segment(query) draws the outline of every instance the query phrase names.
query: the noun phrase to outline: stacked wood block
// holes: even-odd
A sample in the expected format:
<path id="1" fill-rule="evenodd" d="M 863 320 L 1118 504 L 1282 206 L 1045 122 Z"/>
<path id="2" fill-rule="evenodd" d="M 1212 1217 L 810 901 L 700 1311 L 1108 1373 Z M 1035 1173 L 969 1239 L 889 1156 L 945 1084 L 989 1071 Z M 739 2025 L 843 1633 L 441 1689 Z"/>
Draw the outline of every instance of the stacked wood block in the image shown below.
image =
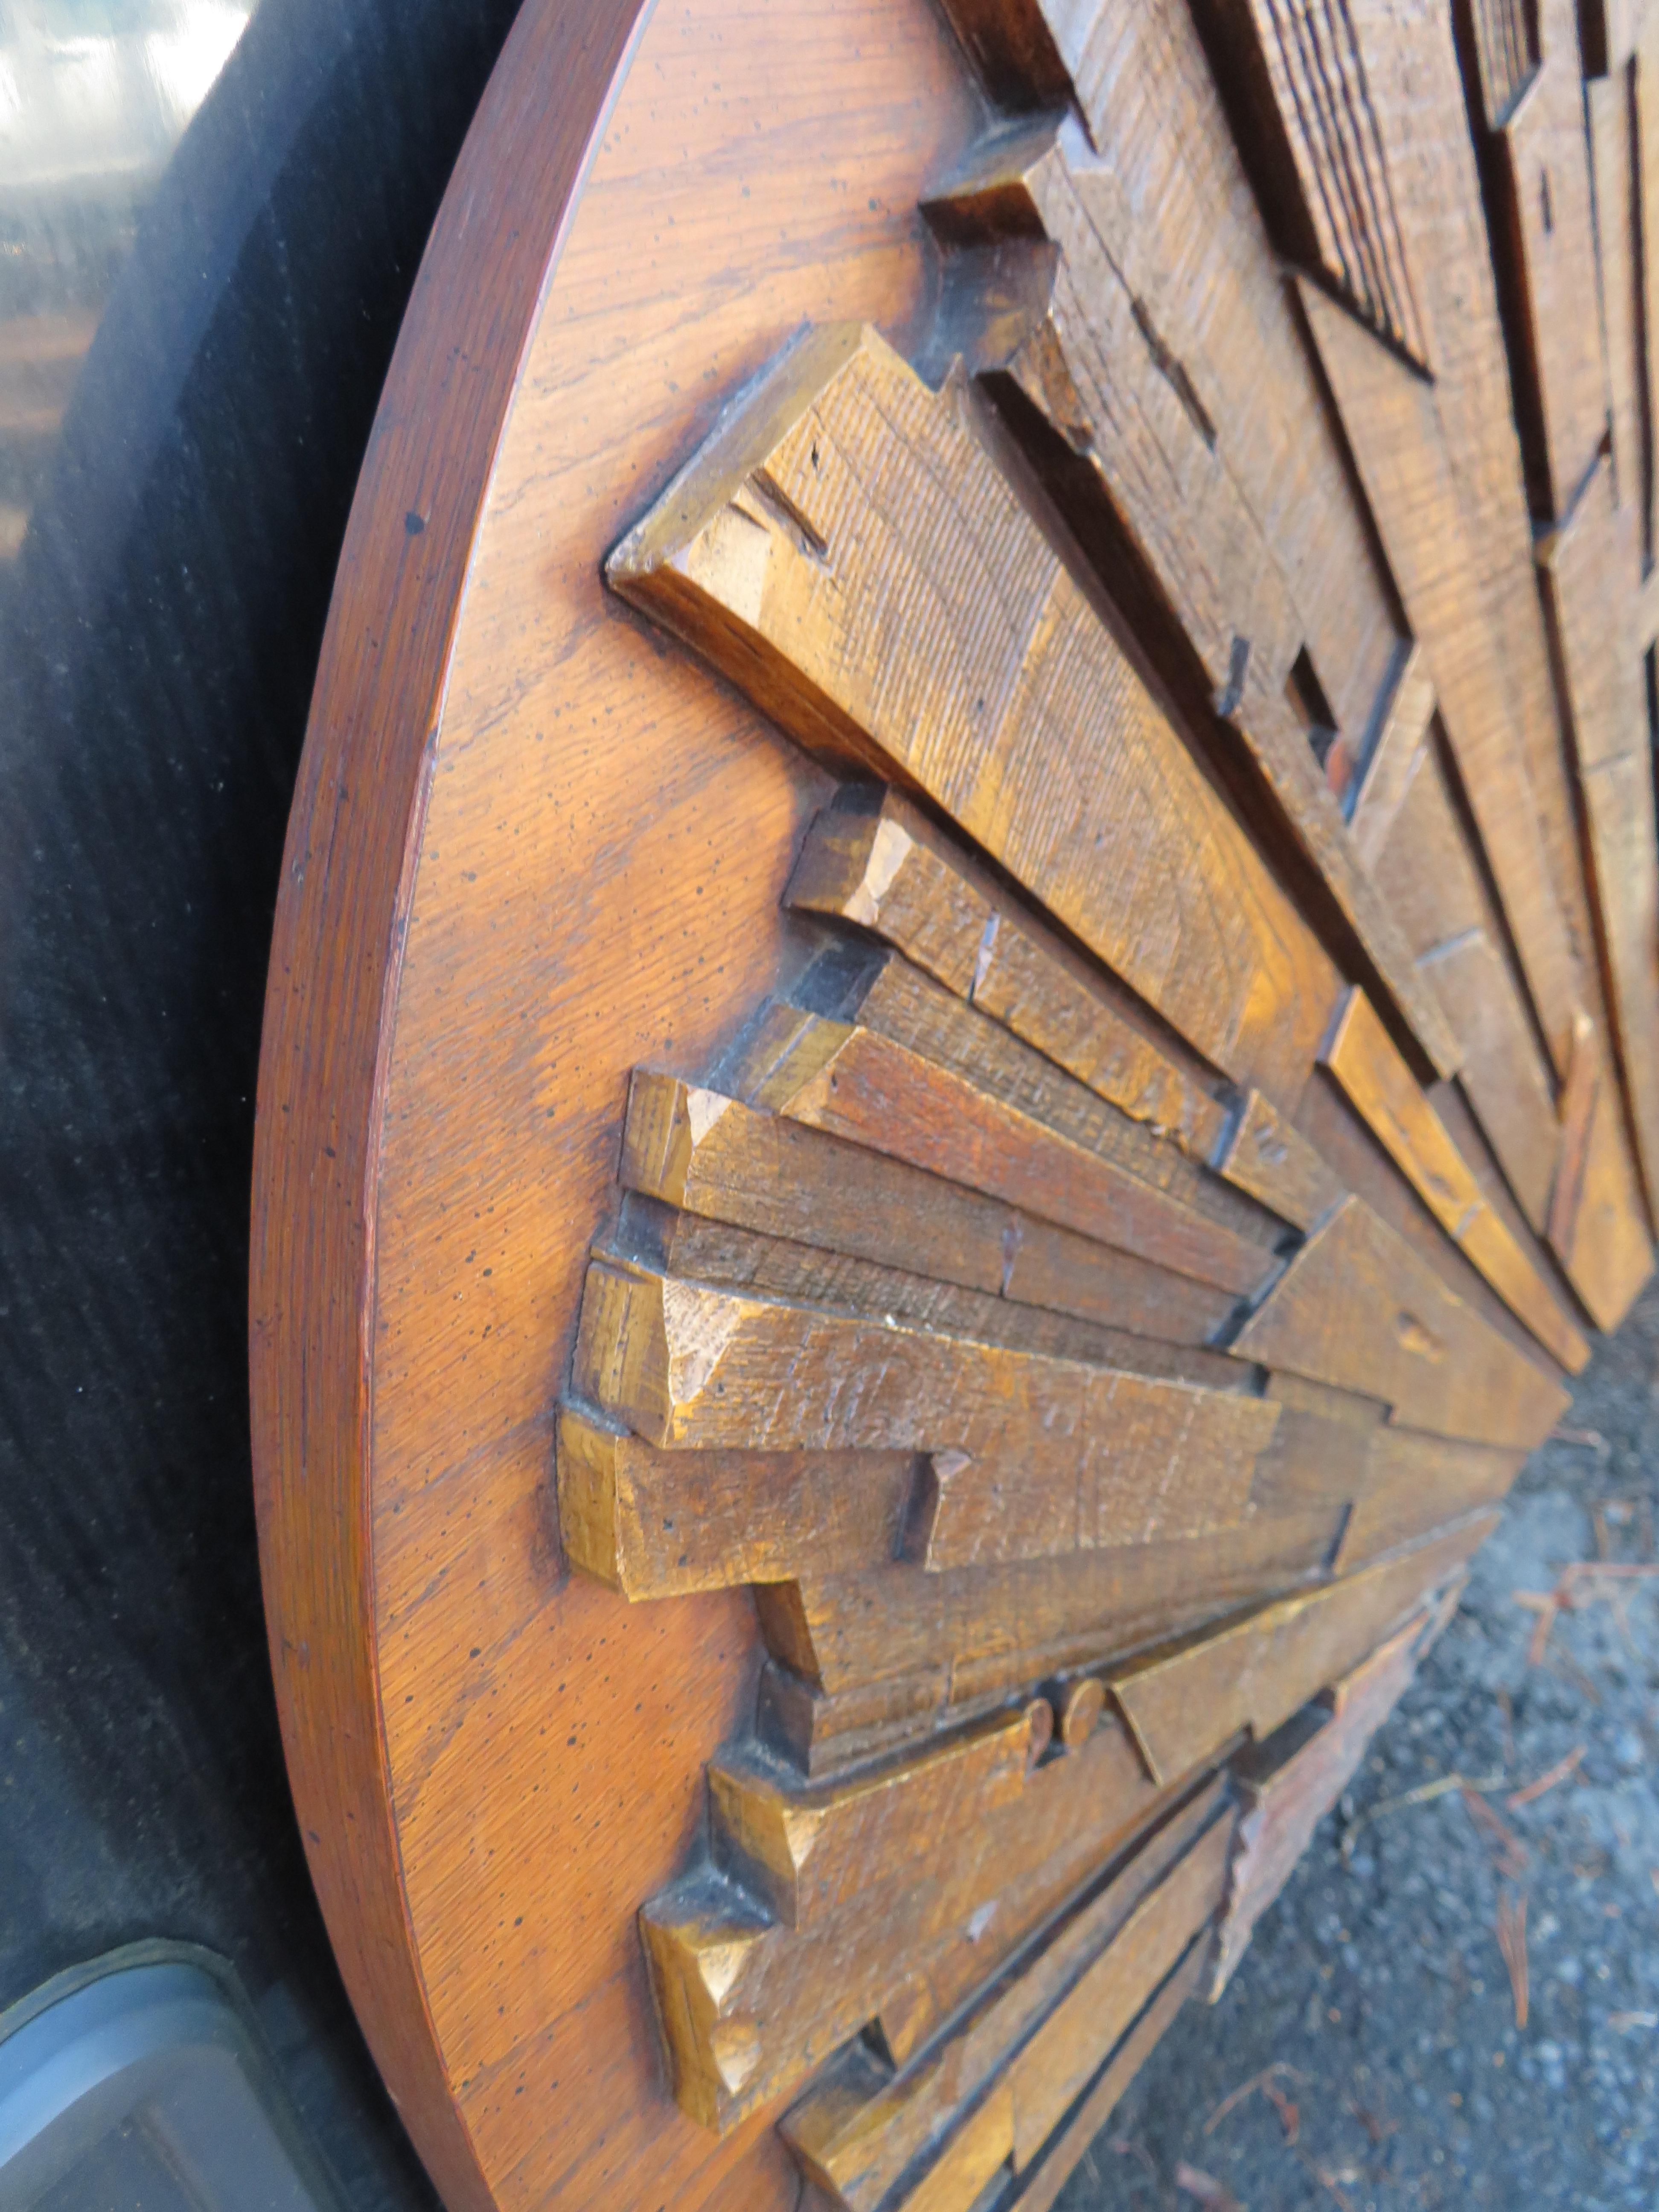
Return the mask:
<path id="1" fill-rule="evenodd" d="M 1652 1272 L 1659 1183 L 1659 830 L 1656 830 L 1659 15 L 1602 0 L 681 0 L 617 46 L 523 296 L 500 311 L 524 350 L 501 368 L 488 317 L 412 343 L 366 494 L 291 864 L 270 1005 L 256 1360 L 272 1639 L 304 1828 L 350 1984 L 411 2123 L 455 2203 L 1037 2212 L 1188 1995 L 1214 1996 L 1449 1615 L 1515 1477 Z M 529 4 L 502 69 L 543 58 L 503 145 L 531 144 L 583 44 Z M 430 403 L 477 464 L 462 550 L 434 523 L 453 475 L 413 455 Z M 459 293 L 494 301 L 471 198 L 445 234 Z M 543 173 L 528 161 L 492 204 L 506 254 Z M 405 623 L 394 633 L 362 580 L 385 572 Z M 489 422 L 457 395 L 492 374 Z"/>
<path id="2" fill-rule="evenodd" d="M 914 363 L 866 326 L 809 331 L 747 392 L 608 563 L 611 586 L 710 661 L 843 781 L 801 851 L 787 894 L 808 958 L 713 1067 L 636 1073 L 621 1141 L 622 1207 L 592 1258 L 559 1440 L 561 1529 L 569 1559 L 635 1601 L 750 1583 L 769 1655 L 750 1737 L 708 1770 L 708 1843 L 641 1916 L 665 2055 L 684 2109 L 717 2130 L 770 2107 L 813 2192 L 850 2212 L 1047 2203 L 1182 1996 L 1224 1985 L 1254 1925 L 1405 1685 L 1516 1472 L 1568 1402 L 1563 1386 L 1648 1276 L 1659 1090 L 1654 823 L 1638 638 L 1652 484 L 1638 192 L 1646 56 L 1613 38 L 1586 108 L 1572 8 L 1474 9 L 1460 54 L 1447 11 L 1392 0 L 1156 0 L 1133 9 L 957 3 L 967 47 L 1010 116 L 926 202 L 945 275 L 935 337 Z"/>

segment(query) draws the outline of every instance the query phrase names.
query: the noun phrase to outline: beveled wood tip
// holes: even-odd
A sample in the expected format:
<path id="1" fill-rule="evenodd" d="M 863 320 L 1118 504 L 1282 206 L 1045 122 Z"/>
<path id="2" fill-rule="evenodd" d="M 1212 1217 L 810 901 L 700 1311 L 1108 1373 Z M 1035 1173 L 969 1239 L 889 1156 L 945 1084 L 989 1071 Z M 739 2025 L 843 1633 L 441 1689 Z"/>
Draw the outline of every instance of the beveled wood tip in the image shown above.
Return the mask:
<path id="1" fill-rule="evenodd" d="M 623 597 L 651 604 L 650 579 L 678 561 L 695 541 L 716 525 L 779 441 L 850 360 L 867 347 L 890 350 L 872 326 L 849 321 L 804 329 L 726 408 L 714 429 L 638 523 L 615 546 L 602 564 L 605 580 Z M 757 520 L 737 511 L 740 528 L 751 529 Z"/>

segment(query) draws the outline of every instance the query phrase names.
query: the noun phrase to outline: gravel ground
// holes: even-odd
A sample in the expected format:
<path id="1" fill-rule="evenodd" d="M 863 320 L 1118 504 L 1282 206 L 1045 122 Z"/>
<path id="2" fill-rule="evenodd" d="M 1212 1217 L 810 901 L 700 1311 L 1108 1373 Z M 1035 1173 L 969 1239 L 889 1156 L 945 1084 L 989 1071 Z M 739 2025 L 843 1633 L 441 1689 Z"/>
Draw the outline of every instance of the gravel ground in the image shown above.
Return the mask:
<path id="1" fill-rule="evenodd" d="M 1210 2212 L 1565 2206 L 1596 2212 L 1659 2203 L 1659 1582 L 1630 1577 L 1624 1626 L 1604 1599 L 1556 1616 L 1540 1662 L 1528 1655 L 1539 1619 L 1513 1593 L 1552 1591 L 1567 1565 L 1598 1557 L 1597 1509 L 1607 1558 L 1630 1563 L 1652 1559 L 1659 1509 L 1659 1285 L 1588 1369 L 1559 1433 L 1522 1474 L 1503 1526 L 1476 1559 L 1465 1602 L 1271 1911 L 1218 2007 L 1187 2007 L 1062 2194 L 1061 2212 Z M 1523 2029 L 1496 1931 L 1500 1900 L 1523 1905 L 1529 2010 Z M 1507 1865 L 1455 1785 L 1429 1794 L 1455 1774 L 1486 1786 L 1481 1796 L 1525 1852 Z M 1572 1774 L 1515 1810 L 1507 1797 L 1577 1753 Z"/>

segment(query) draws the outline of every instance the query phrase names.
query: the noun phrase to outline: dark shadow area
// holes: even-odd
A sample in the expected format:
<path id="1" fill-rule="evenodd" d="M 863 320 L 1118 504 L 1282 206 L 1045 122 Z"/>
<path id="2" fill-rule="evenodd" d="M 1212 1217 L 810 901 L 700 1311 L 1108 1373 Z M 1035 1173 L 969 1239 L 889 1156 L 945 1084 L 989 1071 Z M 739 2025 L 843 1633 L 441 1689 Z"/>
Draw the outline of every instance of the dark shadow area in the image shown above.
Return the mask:
<path id="1" fill-rule="evenodd" d="M 362 453 L 427 233 L 517 0 L 264 0 L 161 179 L 82 368 L 21 554 L 0 590 L 0 2008 L 65 1965 L 149 1935 L 198 1942 L 234 1961 L 353 2203 L 368 2209 L 434 2202 L 368 2062 L 339 1987 L 303 1860 L 285 1780 L 265 1649 L 249 1467 L 246 1332 L 249 1181 L 259 1023 L 283 838 L 332 577 Z"/>

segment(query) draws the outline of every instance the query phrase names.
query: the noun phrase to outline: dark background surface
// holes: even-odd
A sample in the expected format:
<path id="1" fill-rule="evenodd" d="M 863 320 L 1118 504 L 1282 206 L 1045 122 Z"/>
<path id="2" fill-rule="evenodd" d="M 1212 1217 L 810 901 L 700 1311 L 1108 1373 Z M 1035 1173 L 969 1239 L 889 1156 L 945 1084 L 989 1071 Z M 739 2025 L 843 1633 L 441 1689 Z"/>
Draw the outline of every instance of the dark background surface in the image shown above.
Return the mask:
<path id="1" fill-rule="evenodd" d="M 1659 1285 L 1652 1285 L 1579 1381 L 1573 1409 L 1522 1475 L 1499 1531 L 1477 1557 L 1466 1601 L 1269 1912 L 1218 2007 L 1190 2003 L 1158 2048 L 1060 2199 L 1060 2212 L 1201 2212 L 1207 2199 L 1178 2180 L 1183 2165 L 1221 2187 L 1208 2212 L 1468 2212 L 1473 2208 L 1650 2212 L 1659 2198 L 1659 1578 L 1635 1577 L 1625 1629 L 1603 1601 L 1557 1617 L 1539 1664 L 1528 1660 L 1538 1615 L 1514 1595 L 1552 1591 L 1567 1564 L 1597 1557 L 1596 1506 L 1610 1555 L 1627 1564 L 1650 1564 L 1659 1510 Z M 1517 2030 L 1510 1980 L 1494 1931 L 1504 1889 L 1527 1899 L 1528 2024 Z M 1401 1802 L 1455 1774 L 1489 1785 L 1477 1794 L 1517 1839 L 1527 1863 L 1511 1880 L 1456 1787 Z M 1513 1812 L 1504 1799 L 1583 1747 L 1573 1777 Z M 1228 2096 L 1274 2067 L 1271 2086 L 1296 2106 L 1296 2138 L 1261 2088 L 1217 2118 Z"/>
<path id="2" fill-rule="evenodd" d="M 23 554 L 0 590 L 0 2009 L 62 1967 L 145 1936 L 194 1940 L 234 1962 L 351 2202 L 362 2211 L 434 2203 L 345 2006 L 301 1855 L 284 1775 L 261 1616 L 249 1462 L 246 1334 L 248 1195 L 259 1024 L 281 848 L 332 577 L 362 453 L 426 234 L 518 0 L 264 0 L 148 207 L 79 379 Z"/>

